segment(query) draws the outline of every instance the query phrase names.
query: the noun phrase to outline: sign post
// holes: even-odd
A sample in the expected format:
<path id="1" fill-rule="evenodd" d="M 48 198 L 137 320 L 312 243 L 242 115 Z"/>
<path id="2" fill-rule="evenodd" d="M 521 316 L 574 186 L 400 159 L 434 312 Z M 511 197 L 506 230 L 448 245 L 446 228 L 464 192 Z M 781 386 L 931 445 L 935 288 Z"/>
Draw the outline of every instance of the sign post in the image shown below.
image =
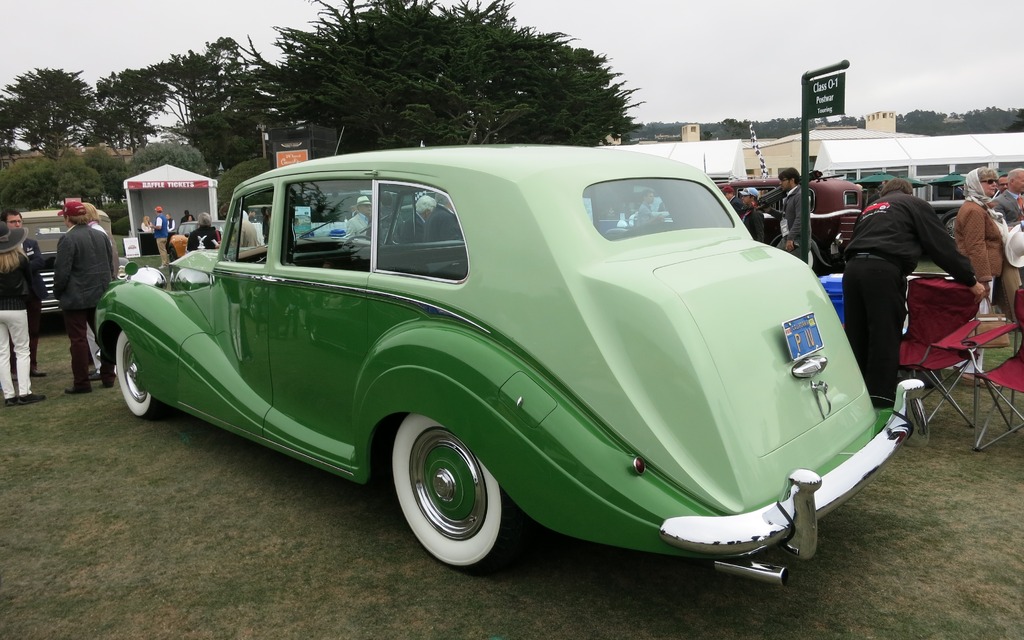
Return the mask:
<path id="1" fill-rule="evenodd" d="M 804 73 L 802 79 L 801 181 L 801 220 L 800 251 L 801 259 L 806 262 L 810 248 L 810 231 L 809 148 L 809 123 L 811 119 L 845 114 L 845 71 L 850 65 L 849 61 L 844 60 L 836 64 Z"/>

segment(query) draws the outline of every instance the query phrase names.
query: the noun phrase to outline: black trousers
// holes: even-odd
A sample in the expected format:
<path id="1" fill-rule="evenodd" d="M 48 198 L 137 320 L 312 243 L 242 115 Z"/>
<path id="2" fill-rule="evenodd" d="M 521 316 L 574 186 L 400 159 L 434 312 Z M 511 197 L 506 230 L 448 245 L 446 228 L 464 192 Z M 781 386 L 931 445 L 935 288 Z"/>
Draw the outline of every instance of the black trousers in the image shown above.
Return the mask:
<path id="1" fill-rule="evenodd" d="M 843 290 L 846 333 L 874 406 L 888 408 L 894 406 L 899 364 L 899 351 L 906 314 L 906 278 L 898 266 L 882 258 L 852 258 L 847 264 L 843 276 Z"/>

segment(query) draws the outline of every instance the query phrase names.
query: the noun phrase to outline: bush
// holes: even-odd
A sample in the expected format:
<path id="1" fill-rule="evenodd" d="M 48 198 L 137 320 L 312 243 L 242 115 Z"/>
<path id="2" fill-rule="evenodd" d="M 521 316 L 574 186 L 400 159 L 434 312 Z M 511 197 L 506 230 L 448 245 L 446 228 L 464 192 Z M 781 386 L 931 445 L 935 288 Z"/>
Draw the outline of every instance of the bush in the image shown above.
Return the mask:
<path id="1" fill-rule="evenodd" d="M 218 178 L 218 205 L 220 206 L 230 202 L 233 190 L 239 184 L 250 178 L 260 174 L 270 169 L 268 160 L 264 158 L 258 158 L 240 163 L 226 171 Z"/>
<path id="2" fill-rule="evenodd" d="M 101 207 L 103 211 L 107 214 L 110 219 L 112 224 L 122 219 L 127 219 L 128 212 L 126 203 L 118 203 L 112 202 L 106 204 Z"/>
<path id="3" fill-rule="evenodd" d="M 126 214 L 121 216 L 116 219 L 111 216 L 112 219 L 111 228 L 113 234 L 119 236 L 131 236 L 130 221 Z"/>

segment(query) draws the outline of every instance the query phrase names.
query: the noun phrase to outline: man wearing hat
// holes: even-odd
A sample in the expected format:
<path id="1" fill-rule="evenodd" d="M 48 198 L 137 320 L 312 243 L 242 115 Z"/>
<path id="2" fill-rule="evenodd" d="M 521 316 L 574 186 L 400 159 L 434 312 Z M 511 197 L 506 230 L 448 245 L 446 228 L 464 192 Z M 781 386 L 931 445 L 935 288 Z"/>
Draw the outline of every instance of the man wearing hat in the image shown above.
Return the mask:
<path id="1" fill-rule="evenodd" d="M 729 200 L 730 203 L 738 214 L 742 211 L 743 207 L 741 199 L 736 193 L 734 188 L 730 185 L 726 185 L 722 187 L 722 191 Z"/>
<path id="2" fill-rule="evenodd" d="M 758 207 L 758 202 L 760 195 L 757 189 L 753 187 L 748 187 L 740 190 L 740 197 L 742 204 L 742 209 L 739 215 L 743 221 L 745 226 L 753 238 L 759 242 L 764 242 L 764 216 Z"/>
<path id="3" fill-rule="evenodd" d="M 85 206 L 79 202 L 67 202 L 58 214 L 64 216 L 68 230 L 59 241 L 54 266 L 53 291 L 63 313 L 66 331 L 71 343 L 71 362 L 74 385 L 65 389 L 66 394 L 88 393 L 92 390 L 89 375 L 91 357 L 87 334 L 90 327 L 95 334 L 95 307 L 115 275 L 112 271 L 112 247 L 105 234 L 95 233 L 88 225 L 91 216 Z M 116 379 L 112 362 L 101 358 L 100 379 L 104 387 L 113 387 Z"/>
<path id="4" fill-rule="evenodd" d="M 155 216 L 153 227 L 154 238 L 156 242 L 161 261 L 161 267 L 169 266 L 167 249 L 167 245 L 169 234 L 169 222 L 167 216 L 164 214 L 161 205 L 154 208 Z"/>
<path id="5" fill-rule="evenodd" d="M 34 403 L 45 399 L 45 396 L 31 393 L 29 336 L 26 304 L 31 276 L 29 261 L 21 247 L 25 234 L 25 229 L 9 227 L 5 222 L 0 222 L 0 385 L 3 389 L 5 407 Z M 9 339 L 13 341 L 18 381 L 17 393 L 11 376 L 10 362 L 11 354 Z"/>
<path id="6" fill-rule="evenodd" d="M 357 200 L 355 210 L 349 219 L 346 224 L 346 235 L 351 236 L 356 235 L 366 230 L 369 225 L 370 216 L 372 211 L 372 203 L 369 197 L 365 196 L 360 196 Z"/>

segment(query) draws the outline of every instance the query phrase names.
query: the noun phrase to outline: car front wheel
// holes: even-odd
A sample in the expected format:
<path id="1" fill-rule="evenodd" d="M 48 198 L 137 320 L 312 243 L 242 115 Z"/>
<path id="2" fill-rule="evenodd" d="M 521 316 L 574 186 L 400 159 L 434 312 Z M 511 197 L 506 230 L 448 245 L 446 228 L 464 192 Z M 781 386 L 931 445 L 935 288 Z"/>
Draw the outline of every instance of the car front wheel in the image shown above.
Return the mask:
<path id="1" fill-rule="evenodd" d="M 161 417 L 166 414 L 167 406 L 156 399 L 141 385 L 137 378 L 138 370 L 138 365 L 135 359 L 132 345 L 125 332 L 121 332 L 118 338 L 116 348 L 116 368 L 119 385 L 127 406 L 136 416 L 152 420 Z"/>
<path id="2" fill-rule="evenodd" d="M 956 213 L 955 211 L 952 215 L 948 215 L 943 221 L 943 225 L 946 231 L 949 236 L 955 239 L 955 233 Z"/>
<path id="3" fill-rule="evenodd" d="M 396 436 L 392 456 L 393 476 L 397 497 L 405 518 L 422 546 L 441 562 L 475 574 L 489 573 L 507 566 L 518 554 L 523 544 L 526 517 L 500 487 L 494 477 L 461 440 L 438 423 L 422 415 L 410 414 L 402 423 Z"/>

